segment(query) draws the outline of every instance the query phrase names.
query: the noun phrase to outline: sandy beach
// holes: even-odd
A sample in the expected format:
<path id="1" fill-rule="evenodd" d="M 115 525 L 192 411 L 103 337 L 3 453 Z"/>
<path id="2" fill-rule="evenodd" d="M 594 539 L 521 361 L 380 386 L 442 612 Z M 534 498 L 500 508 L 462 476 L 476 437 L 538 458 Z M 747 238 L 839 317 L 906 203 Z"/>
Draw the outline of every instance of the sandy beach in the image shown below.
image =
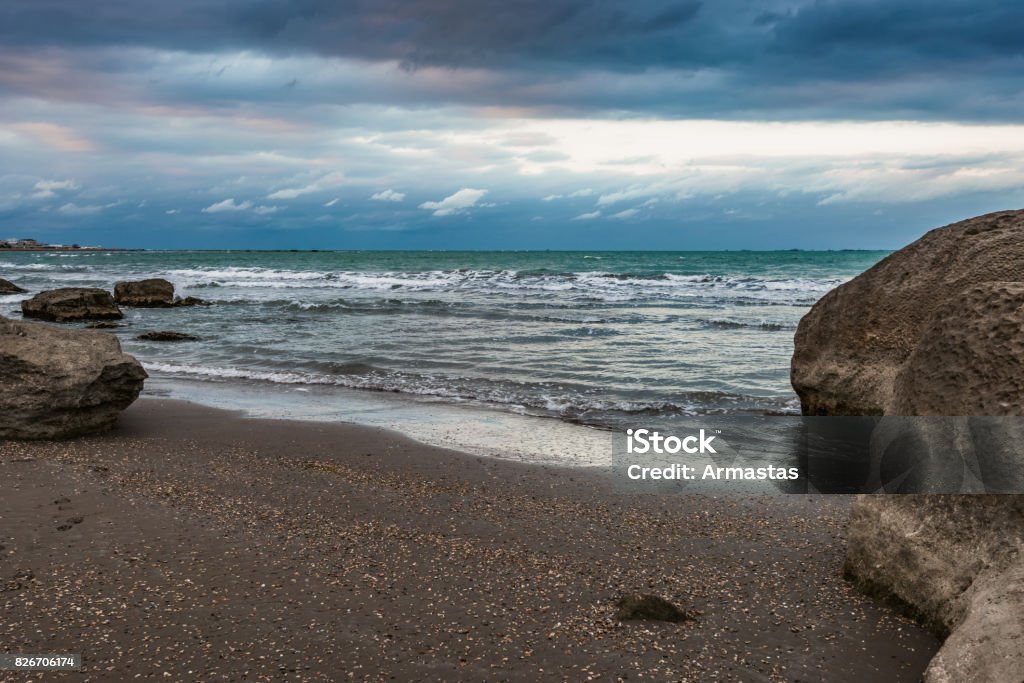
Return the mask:
<path id="1" fill-rule="evenodd" d="M 183 402 L 143 399 L 126 411 L 112 433 L 66 442 L 0 442 L 0 477 L 5 483 L 0 509 L 1 649 L 8 652 L 71 652 L 83 654 L 83 672 L 61 675 L 72 680 L 465 680 L 516 681 L 557 680 L 916 681 L 939 645 L 937 638 L 854 590 L 840 577 L 849 499 L 835 496 L 712 497 L 614 494 L 600 475 L 586 470 L 524 465 L 428 447 L 389 431 L 350 425 L 256 420 Z M 614 601 L 630 593 L 654 593 L 672 600 L 694 618 L 684 623 L 619 622 Z"/>

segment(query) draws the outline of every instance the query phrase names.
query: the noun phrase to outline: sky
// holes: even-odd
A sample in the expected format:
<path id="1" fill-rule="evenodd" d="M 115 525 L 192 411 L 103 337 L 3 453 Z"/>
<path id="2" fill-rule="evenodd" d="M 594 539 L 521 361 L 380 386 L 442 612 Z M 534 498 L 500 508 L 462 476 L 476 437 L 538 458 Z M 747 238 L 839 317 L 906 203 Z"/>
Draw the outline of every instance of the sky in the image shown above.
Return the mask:
<path id="1" fill-rule="evenodd" d="M 1024 3 L 990 0 L 342 0 L 4 0 L 0 5 L 0 237 L 32 237 L 50 242 L 155 248 L 484 249 L 760 249 L 899 248 L 931 228 L 981 213 L 1024 206 Z"/>

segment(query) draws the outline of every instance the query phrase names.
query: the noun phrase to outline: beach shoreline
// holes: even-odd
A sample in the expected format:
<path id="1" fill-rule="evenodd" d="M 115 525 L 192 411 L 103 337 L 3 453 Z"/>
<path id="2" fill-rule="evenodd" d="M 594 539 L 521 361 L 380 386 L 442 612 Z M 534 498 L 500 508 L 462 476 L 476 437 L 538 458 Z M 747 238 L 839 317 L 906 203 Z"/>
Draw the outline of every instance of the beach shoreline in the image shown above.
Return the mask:
<path id="1" fill-rule="evenodd" d="M 834 496 L 764 496 L 630 495 L 613 492 L 599 472 L 486 458 L 428 446 L 386 430 L 358 425 L 254 419 L 190 403 L 146 398 L 127 409 L 112 432 L 67 442 L 2 442 L 0 454 L 6 493 L 0 505 L 4 618 L 0 631 L 7 652 L 75 652 L 84 655 L 83 681 L 145 678 L 250 680 L 588 680 L 860 680 L 917 681 L 940 642 L 925 630 L 855 591 L 841 576 L 849 498 Z M 617 621 L 613 601 L 630 593 L 655 593 L 672 600 L 695 618 L 682 624 Z"/>

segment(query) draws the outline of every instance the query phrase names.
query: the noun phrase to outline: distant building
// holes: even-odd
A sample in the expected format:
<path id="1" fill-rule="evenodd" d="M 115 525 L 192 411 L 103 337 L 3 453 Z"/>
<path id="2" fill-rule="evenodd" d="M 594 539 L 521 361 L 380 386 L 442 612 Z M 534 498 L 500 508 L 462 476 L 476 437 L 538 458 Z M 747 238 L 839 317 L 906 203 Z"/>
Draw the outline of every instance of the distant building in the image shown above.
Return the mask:
<path id="1" fill-rule="evenodd" d="M 0 239 L 0 249 L 48 250 L 100 250 L 102 247 L 82 247 L 76 243 L 69 246 L 64 244 L 50 244 L 27 238 L 10 238 L 6 239 Z"/>
<path id="2" fill-rule="evenodd" d="M 9 238 L 4 240 L 0 240 L 0 248 L 21 248 L 25 249 L 38 248 L 42 248 L 49 245 L 39 243 L 36 239 L 24 238 L 19 239 L 15 238 Z"/>

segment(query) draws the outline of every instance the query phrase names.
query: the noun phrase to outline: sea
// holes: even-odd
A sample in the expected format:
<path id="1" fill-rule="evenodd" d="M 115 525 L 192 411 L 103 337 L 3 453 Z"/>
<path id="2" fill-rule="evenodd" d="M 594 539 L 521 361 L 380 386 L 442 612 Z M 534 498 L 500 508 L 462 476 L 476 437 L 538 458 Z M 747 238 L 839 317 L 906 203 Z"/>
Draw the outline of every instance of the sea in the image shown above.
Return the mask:
<path id="1" fill-rule="evenodd" d="M 385 251 L 147 251 L 143 252 L 25 252 L 0 254 L 0 275 L 33 292 L 57 287 L 86 286 L 112 289 L 115 282 L 161 276 L 173 282 L 179 295 L 200 297 L 213 305 L 170 309 L 125 309 L 124 327 L 111 330 L 151 374 L 145 394 L 192 400 L 266 417 L 358 422 L 397 429 L 427 442 L 501 456 L 553 462 L 595 463 L 606 432 L 709 415 L 757 415 L 800 412 L 789 382 L 789 364 L 797 322 L 822 295 L 885 257 L 882 251 L 553 252 Z M 150 330 L 176 330 L 200 337 L 197 342 L 139 342 L 137 335 Z M 19 319 L 22 295 L 0 296 L 0 314 Z"/>

